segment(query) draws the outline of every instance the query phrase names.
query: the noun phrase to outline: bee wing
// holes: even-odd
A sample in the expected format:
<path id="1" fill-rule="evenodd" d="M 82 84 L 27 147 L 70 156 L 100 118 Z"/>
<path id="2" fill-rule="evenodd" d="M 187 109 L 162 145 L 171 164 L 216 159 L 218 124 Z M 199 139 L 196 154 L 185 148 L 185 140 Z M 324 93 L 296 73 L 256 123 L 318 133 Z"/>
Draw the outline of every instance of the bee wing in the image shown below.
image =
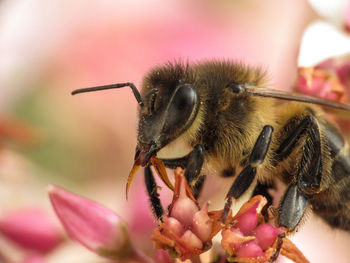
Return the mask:
<path id="1" fill-rule="evenodd" d="M 346 104 L 317 97 L 310 96 L 302 94 L 283 91 L 271 89 L 251 87 L 246 87 L 246 93 L 247 91 L 250 95 L 255 96 L 273 98 L 284 100 L 295 101 L 314 104 L 331 108 L 338 110 L 350 111 L 350 105 Z"/>

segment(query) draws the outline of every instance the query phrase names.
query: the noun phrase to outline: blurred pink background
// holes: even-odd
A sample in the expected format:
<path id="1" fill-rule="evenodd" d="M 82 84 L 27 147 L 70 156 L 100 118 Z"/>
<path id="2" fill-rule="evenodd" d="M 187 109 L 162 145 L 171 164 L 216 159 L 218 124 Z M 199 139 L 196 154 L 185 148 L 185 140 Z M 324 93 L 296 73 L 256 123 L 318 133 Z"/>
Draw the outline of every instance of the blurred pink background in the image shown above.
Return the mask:
<path id="1" fill-rule="evenodd" d="M 35 133 L 35 144 L 6 142 L 0 150 L 0 217 L 9 211 L 29 206 L 40 206 L 53 216 L 45 190 L 47 183 L 57 184 L 95 200 L 111 208 L 135 225 L 139 243 L 147 249 L 153 247 L 147 240 L 150 232 L 136 220 L 138 213 L 146 215 L 145 204 L 134 207 L 145 200 L 136 194 L 143 191 L 142 176 L 138 176 L 131 188 L 129 204 L 125 200 L 125 185 L 127 176 L 132 165 L 136 139 L 136 102 L 129 89 L 93 93 L 72 97 L 69 92 L 78 88 L 122 82 L 134 82 L 138 87 L 144 74 L 153 66 L 178 58 L 194 61 L 210 59 L 233 59 L 253 65 L 259 65 L 269 69 L 272 88 L 289 89 L 295 80 L 298 56 L 302 34 L 308 24 L 318 16 L 305 1 L 251 0 L 187 1 L 133 0 L 129 1 L 91 0 L 84 1 L 34 0 L 1 0 L 0 5 L 0 120 L 12 119 L 29 126 Z M 319 220 L 311 218 L 313 223 L 294 236 L 299 247 L 312 262 L 329 262 L 336 257 L 338 262 L 347 262 L 350 255 L 346 248 L 350 245 L 349 237 L 343 233 L 335 233 L 326 227 L 319 231 L 313 228 Z M 45 257 L 46 262 L 105 262 L 78 245 L 67 242 Z M 0 243 L 0 252 L 8 245 L 6 240 Z M 14 256 L 15 260 L 22 260 L 23 251 Z M 324 240 L 338 243 L 334 248 Z M 152 224 L 152 218 L 148 218 L 147 224 Z M 323 231 L 332 232 L 324 237 Z"/>

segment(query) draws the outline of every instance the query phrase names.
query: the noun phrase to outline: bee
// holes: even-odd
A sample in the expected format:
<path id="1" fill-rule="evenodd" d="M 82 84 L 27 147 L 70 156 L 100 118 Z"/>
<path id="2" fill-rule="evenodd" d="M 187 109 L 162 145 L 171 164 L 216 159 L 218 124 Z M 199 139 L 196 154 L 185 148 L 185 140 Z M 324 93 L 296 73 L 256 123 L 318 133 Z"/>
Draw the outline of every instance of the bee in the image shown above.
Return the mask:
<path id="1" fill-rule="evenodd" d="M 205 178 L 206 170 L 202 167 L 211 167 L 219 177 L 232 178 L 232 184 L 227 193 L 222 218 L 224 223 L 233 201 L 247 194 L 267 193 L 267 189 L 277 177 L 286 185 L 287 189 L 280 201 L 277 213 L 277 224 L 292 231 L 298 226 L 307 210 L 311 210 L 325 220 L 331 227 L 350 231 L 350 149 L 337 127 L 327 117 L 321 107 L 350 111 L 350 106 L 319 98 L 269 89 L 265 71 L 230 61 L 208 61 L 194 64 L 179 62 L 169 63 L 154 68 L 144 78 L 140 93 L 133 83 L 122 83 L 75 90 L 71 94 L 126 87 L 130 87 L 138 103 L 138 131 L 135 163 L 129 176 L 127 190 L 138 167 L 145 167 L 146 184 L 155 215 L 161 220 L 163 212 L 157 192 L 157 188 L 150 167 L 152 165 L 166 185 L 173 188 L 161 163 L 170 168 L 185 167 L 185 176 L 197 198 L 199 195 Z M 174 158 L 173 151 L 177 151 L 180 156 Z"/>

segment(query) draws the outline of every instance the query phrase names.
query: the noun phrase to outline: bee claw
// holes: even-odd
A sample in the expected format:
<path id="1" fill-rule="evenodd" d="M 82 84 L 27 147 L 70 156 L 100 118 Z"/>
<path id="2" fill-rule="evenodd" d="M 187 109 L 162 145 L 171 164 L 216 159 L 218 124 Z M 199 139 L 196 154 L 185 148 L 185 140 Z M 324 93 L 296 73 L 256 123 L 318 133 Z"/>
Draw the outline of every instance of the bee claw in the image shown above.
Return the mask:
<path id="1" fill-rule="evenodd" d="M 174 191 L 174 187 L 172 183 L 170 181 L 168 176 L 164 165 L 162 161 L 156 157 L 154 156 L 153 155 L 150 159 L 152 164 L 154 167 L 159 177 L 164 183 L 167 187 L 173 191 Z"/>
<path id="2" fill-rule="evenodd" d="M 229 214 L 232 204 L 232 198 L 228 198 L 226 201 L 222 214 L 220 220 L 223 223 L 221 224 L 225 224 L 228 218 Z"/>

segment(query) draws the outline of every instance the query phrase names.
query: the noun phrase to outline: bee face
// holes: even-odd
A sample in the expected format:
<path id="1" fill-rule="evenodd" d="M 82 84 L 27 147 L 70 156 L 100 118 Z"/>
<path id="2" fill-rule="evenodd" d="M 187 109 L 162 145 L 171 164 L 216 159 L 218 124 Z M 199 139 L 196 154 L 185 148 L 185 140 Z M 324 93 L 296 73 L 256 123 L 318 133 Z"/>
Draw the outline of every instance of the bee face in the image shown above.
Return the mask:
<path id="1" fill-rule="evenodd" d="M 173 90 L 168 87 L 161 86 L 157 88 L 150 89 L 143 97 L 145 106 L 139 109 L 138 140 L 138 148 L 143 152 L 147 152 L 151 155 L 153 155 L 162 148 L 185 132 L 193 122 L 198 112 L 200 101 L 200 99 L 196 89 L 191 84 L 185 84 L 180 81 Z"/>

